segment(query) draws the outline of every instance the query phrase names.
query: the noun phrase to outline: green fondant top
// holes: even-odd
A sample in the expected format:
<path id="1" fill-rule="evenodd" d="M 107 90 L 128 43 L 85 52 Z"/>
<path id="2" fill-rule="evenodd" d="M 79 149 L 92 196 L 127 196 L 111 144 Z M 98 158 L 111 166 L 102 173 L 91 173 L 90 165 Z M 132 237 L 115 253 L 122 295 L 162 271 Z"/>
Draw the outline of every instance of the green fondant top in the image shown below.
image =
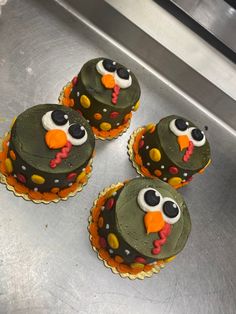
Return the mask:
<path id="1" fill-rule="evenodd" d="M 120 194 L 116 204 L 116 223 L 118 231 L 125 241 L 131 246 L 143 255 L 153 258 L 164 259 L 177 254 L 183 249 L 188 238 L 191 228 L 191 221 L 187 207 L 181 195 L 169 185 L 157 179 L 141 178 L 137 178 L 130 181 L 125 185 Z M 137 197 L 140 191 L 145 188 L 154 188 L 164 197 L 168 197 L 174 200 L 178 205 L 181 211 L 180 219 L 174 224 L 172 226 L 171 232 L 167 239 L 166 243 L 162 246 L 161 251 L 158 255 L 152 255 L 153 242 L 160 238 L 157 232 L 147 234 L 144 223 L 144 217 L 146 213 L 141 209 L 137 201 Z"/>
<path id="2" fill-rule="evenodd" d="M 112 102 L 112 97 L 113 89 L 109 89 L 104 87 L 104 86 L 101 82 L 102 75 L 97 71 L 96 66 L 98 62 L 106 58 L 97 58 L 91 60 L 84 64 L 79 74 L 79 78 L 82 82 L 87 91 L 92 95 L 95 100 L 105 105 L 110 106 L 114 109 L 117 107 L 120 108 L 126 108 L 132 106 L 139 100 L 140 96 L 140 87 L 138 81 L 132 71 L 128 72 L 131 76 L 132 80 L 132 84 L 127 88 L 121 88 L 118 97 L 117 103 L 114 105 Z M 116 63 L 117 68 L 125 68 L 122 64 Z"/>
<path id="3" fill-rule="evenodd" d="M 23 160 L 26 160 L 28 164 L 37 170 L 40 170 L 49 173 L 62 173 L 75 170 L 87 163 L 87 162 L 91 157 L 94 149 L 95 141 L 94 136 L 88 123 L 79 113 L 70 108 L 52 104 L 42 104 L 44 105 L 39 105 L 29 108 L 18 116 L 12 128 L 11 135 L 11 141 L 13 146 L 17 153 L 21 156 Z M 68 117 L 69 124 L 78 123 L 84 127 L 88 135 L 87 141 L 80 146 L 73 146 L 67 158 L 63 159 L 61 163 L 56 168 L 52 169 L 50 166 L 50 161 L 55 158 L 56 154 L 62 150 L 60 149 L 51 149 L 46 145 L 45 138 L 46 131 L 42 124 L 42 118 L 44 114 L 50 111 L 56 110 L 57 109 L 63 110 Z"/>

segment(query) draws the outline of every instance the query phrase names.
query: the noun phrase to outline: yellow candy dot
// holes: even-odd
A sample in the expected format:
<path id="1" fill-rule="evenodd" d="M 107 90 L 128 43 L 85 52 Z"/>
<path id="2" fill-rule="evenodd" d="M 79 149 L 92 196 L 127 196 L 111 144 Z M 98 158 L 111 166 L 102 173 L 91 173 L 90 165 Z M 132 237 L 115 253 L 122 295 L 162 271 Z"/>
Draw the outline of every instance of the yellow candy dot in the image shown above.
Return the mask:
<path id="1" fill-rule="evenodd" d="M 182 181 L 183 180 L 179 177 L 173 177 L 169 179 L 168 182 L 171 186 L 175 186 L 181 183 Z"/>
<path id="2" fill-rule="evenodd" d="M 104 221 L 103 217 L 99 217 L 98 223 L 98 227 L 101 228 L 103 227 Z"/>
<path id="3" fill-rule="evenodd" d="M 137 111 L 140 105 L 140 101 L 139 99 L 135 105 L 134 104 L 133 111 Z"/>
<path id="4" fill-rule="evenodd" d="M 144 266 L 144 264 L 140 263 L 133 263 L 129 265 L 132 266 L 130 267 L 135 269 L 136 268 L 141 268 L 141 270 Z"/>
<path id="5" fill-rule="evenodd" d="M 104 131 L 109 131 L 111 128 L 111 124 L 106 122 L 104 122 L 100 124 L 100 129 Z"/>
<path id="6" fill-rule="evenodd" d="M 42 184 L 46 181 L 45 180 L 42 176 L 36 175 L 35 174 L 31 176 L 31 180 L 35 183 L 38 184 Z"/>
<path id="7" fill-rule="evenodd" d="M 11 159 L 7 158 L 5 161 L 5 163 L 6 169 L 8 173 L 12 173 L 13 171 L 13 167 Z"/>
<path id="8" fill-rule="evenodd" d="M 16 160 L 16 156 L 13 150 L 10 151 L 10 156 L 12 160 Z"/>
<path id="9" fill-rule="evenodd" d="M 76 181 L 78 183 L 85 177 L 86 173 L 84 172 L 82 172 L 77 176 Z"/>
<path id="10" fill-rule="evenodd" d="M 159 170 L 157 168 L 154 172 L 154 174 L 158 177 L 160 177 L 162 174 L 163 173 Z"/>
<path id="11" fill-rule="evenodd" d="M 151 159 L 152 160 L 156 162 L 159 162 L 161 159 L 161 154 L 159 150 L 160 149 L 154 148 L 152 148 L 149 152 L 149 156 Z"/>
<path id="12" fill-rule="evenodd" d="M 109 233 L 107 239 L 107 241 L 109 245 L 112 249 L 116 249 L 119 248 L 119 242 L 115 234 L 113 233 Z"/>
<path id="13" fill-rule="evenodd" d="M 99 120 L 103 119 L 102 118 L 102 115 L 99 113 L 95 113 L 94 115 L 94 119 Z"/>
<path id="14" fill-rule="evenodd" d="M 168 263 L 172 261 L 176 258 L 176 255 L 173 256 L 168 258 L 163 261 L 166 263 Z"/>
<path id="15" fill-rule="evenodd" d="M 89 108 L 91 105 L 90 99 L 85 95 L 82 95 L 80 98 L 80 102 L 83 107 L 85 108 Z"/>
<path id="16" fill-rule="evenodd" d="M 153 130 L 155 130 L 155 124 L 151 123 L 147 125 L 146 126 L 146 130 L 147 132 L 151 132 L 152 134 Z"/>

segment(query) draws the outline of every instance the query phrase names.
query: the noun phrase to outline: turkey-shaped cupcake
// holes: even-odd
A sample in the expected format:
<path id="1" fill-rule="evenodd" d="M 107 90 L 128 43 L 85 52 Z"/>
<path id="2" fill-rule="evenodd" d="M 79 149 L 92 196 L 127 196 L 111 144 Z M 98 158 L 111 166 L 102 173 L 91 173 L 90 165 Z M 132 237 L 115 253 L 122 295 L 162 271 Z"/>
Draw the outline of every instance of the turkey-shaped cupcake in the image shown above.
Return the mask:
<path id="1" fill-rule="evenodd" d="M 162 119 L 158 124 L 151 124 L 137 129 L 131 136 L 128 146 L 128 152 L 131 160 L 137 171 L 142 175 L 150 177 L 157 177 L 173 186 L 173 187 L 178 188 L 189 183 L 192 179 L 192 176 L 197 173 L 203 173 L 206 168 L 211 162 L 210 146 L 203 131 L 196 126 L 189 120 L 175 115 L 171 115 Z"/>
<path id="2" fill-rule="evenodd" d="M 181 195 L 169 185 L 158 179 L 144 178 L 136 178 L 127 182 L 114 185 L 103 191 L 95 202 L 91 212 L 89 229 L 91 242 L 93 247 L 98 253 L 99 258 L 103 260 L 106 266 L 110 267 L 115 273 L 119 273 L 122 277 L 137 278 L 142 279 L 147 276 L 149 277 L 174 258 L 184 247 L 188 238 L 191 228 L 191 222 L 187 207 Z"/>
<path id="3" fill-rule="evenodd" d="M 140 89 L 138 81 L 132 72 L 122 65 L 112 60 L 104 58 L 97 58 L 91 60 L 84 64 L 80 72 L 63 90 L 59 98 L 60 103 L 66 106 L 69 106 L 78 111 L 85 117 L 90 124 L 96 137 L 102 139 L 112 139 L 117 137 L 123 133 L 129 126 L 132 115 L 132 111 L 136 111 L 139 107 Z"/>
<path id="4" fill-rule="evenodd" d="M 20 195 L 27 199 L 31 199 L 37 202 L 44 202 L 57 201 L 61 199 L 65 199 L 79 191 L 86 182 L 91 171 L 91 165 L 95 142 L 93 133 L 88 123 L 81 115 L 70 108 L 63 107 L 58 105 L 51 105 L 45 104 L 35 106 L 28 109 L 18 116 L 13 125 L 11 130 L 3 142 L 3 150 L 1 154 L 1 172 L 3 175 L 3 181 L 7 184 L 8 188 L 13 190 L 16 195 Z"/>

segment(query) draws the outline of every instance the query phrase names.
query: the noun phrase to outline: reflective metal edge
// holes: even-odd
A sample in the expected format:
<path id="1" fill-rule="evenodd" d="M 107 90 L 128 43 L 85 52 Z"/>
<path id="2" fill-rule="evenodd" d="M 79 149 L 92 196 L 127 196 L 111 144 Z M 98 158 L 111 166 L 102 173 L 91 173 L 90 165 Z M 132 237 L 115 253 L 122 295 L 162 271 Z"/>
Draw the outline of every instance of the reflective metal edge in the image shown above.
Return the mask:
<path id="1" fill-rule="evenodd" d="M 99 0 L 54 0 L 67 10 L 103 36 L 116 45 L 131 57 L 140 63 L 148 70 L 164 81 L 194 105 L 206 113 L 230 132 L 236 135 L 236 101 L 234 100 L 198 73 L 159 43 L 152 38 L 131 22 L 107 3 Z"/>

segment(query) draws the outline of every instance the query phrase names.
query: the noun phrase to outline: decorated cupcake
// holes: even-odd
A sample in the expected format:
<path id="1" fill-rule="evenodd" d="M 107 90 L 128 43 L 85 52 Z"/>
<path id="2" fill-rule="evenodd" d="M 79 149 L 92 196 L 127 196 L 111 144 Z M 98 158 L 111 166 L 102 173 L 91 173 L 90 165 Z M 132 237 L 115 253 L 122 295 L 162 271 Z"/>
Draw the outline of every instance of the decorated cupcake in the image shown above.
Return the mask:
<path id="1" fill-rule="evenodd" d="M 164 118 L 157 124 L 150 124 L 146 126 L 138 128 L 131 136 L 128 147 L 128 152 L 131 160 L 136 169 L 141 175 L 149 177 L 157 177 L 173 186 L 173 187 L 178 188 L 189 183 L 192 179 L 192 176 L 197 173 L 203 173 L 211 161 L 210 147 L 205 135 L 204 132 L 187 119 L 173 115 Z"/>
<path id="2" fill-rule="evenodd" d="M 44 202 L 57 201 L 61 199 L 65 199 L 79 191 L 86 182 L 91 171 L 91 165 L 95 142 L 93 133 L 88 123 L 81 115 L 70 108 L 54 105 L 43 104 L 35 106 L 28 109 L 18 116 L 14 122 L 10 132 L 5 137 L 0 158 L 0 168 L 2 175 L 2 181 L 7 184 L 9 189 L 14 191 L 16 195 L 21 195 L 26 199 L 30 199 L 39 202 Z"/>
<path id="3" fill-rule="evenodd" d="M 103 260 L 106 266 L 111 268 L 114 273 L 118 273 L 123 277 L 128 277 L 131 279 L 148 277 L 157 272 L 169 262 L 184 248 L 190 232 L 191 224 L 189 213 L 185 203 L 181 195 L 169 185 L 157 179 L 143 178 L 137 178 L 130 181 L 111 186 L 103 191 L 95 202 L 91 212 L 89 228 L 91 242 L 94 250 L 98 251 L 98 257 Z"/>
<path id="4" fill-rule="evenodd" d="M 123 133 L 129 126 L 132 115 L 132 111 L 136 111 L 139 107 L 140 89 L 138 81 L 132 72 L 122 65 L 112 60 L 104 58 L 97 58 L 89 61 L 84 65 L 79 73 L 63 90 L 59 98 L 61 104 L 71 107 L 80 112 L 90 124 L 96 137 L 102 139 L 112 139 L 117 137 Z"/>

